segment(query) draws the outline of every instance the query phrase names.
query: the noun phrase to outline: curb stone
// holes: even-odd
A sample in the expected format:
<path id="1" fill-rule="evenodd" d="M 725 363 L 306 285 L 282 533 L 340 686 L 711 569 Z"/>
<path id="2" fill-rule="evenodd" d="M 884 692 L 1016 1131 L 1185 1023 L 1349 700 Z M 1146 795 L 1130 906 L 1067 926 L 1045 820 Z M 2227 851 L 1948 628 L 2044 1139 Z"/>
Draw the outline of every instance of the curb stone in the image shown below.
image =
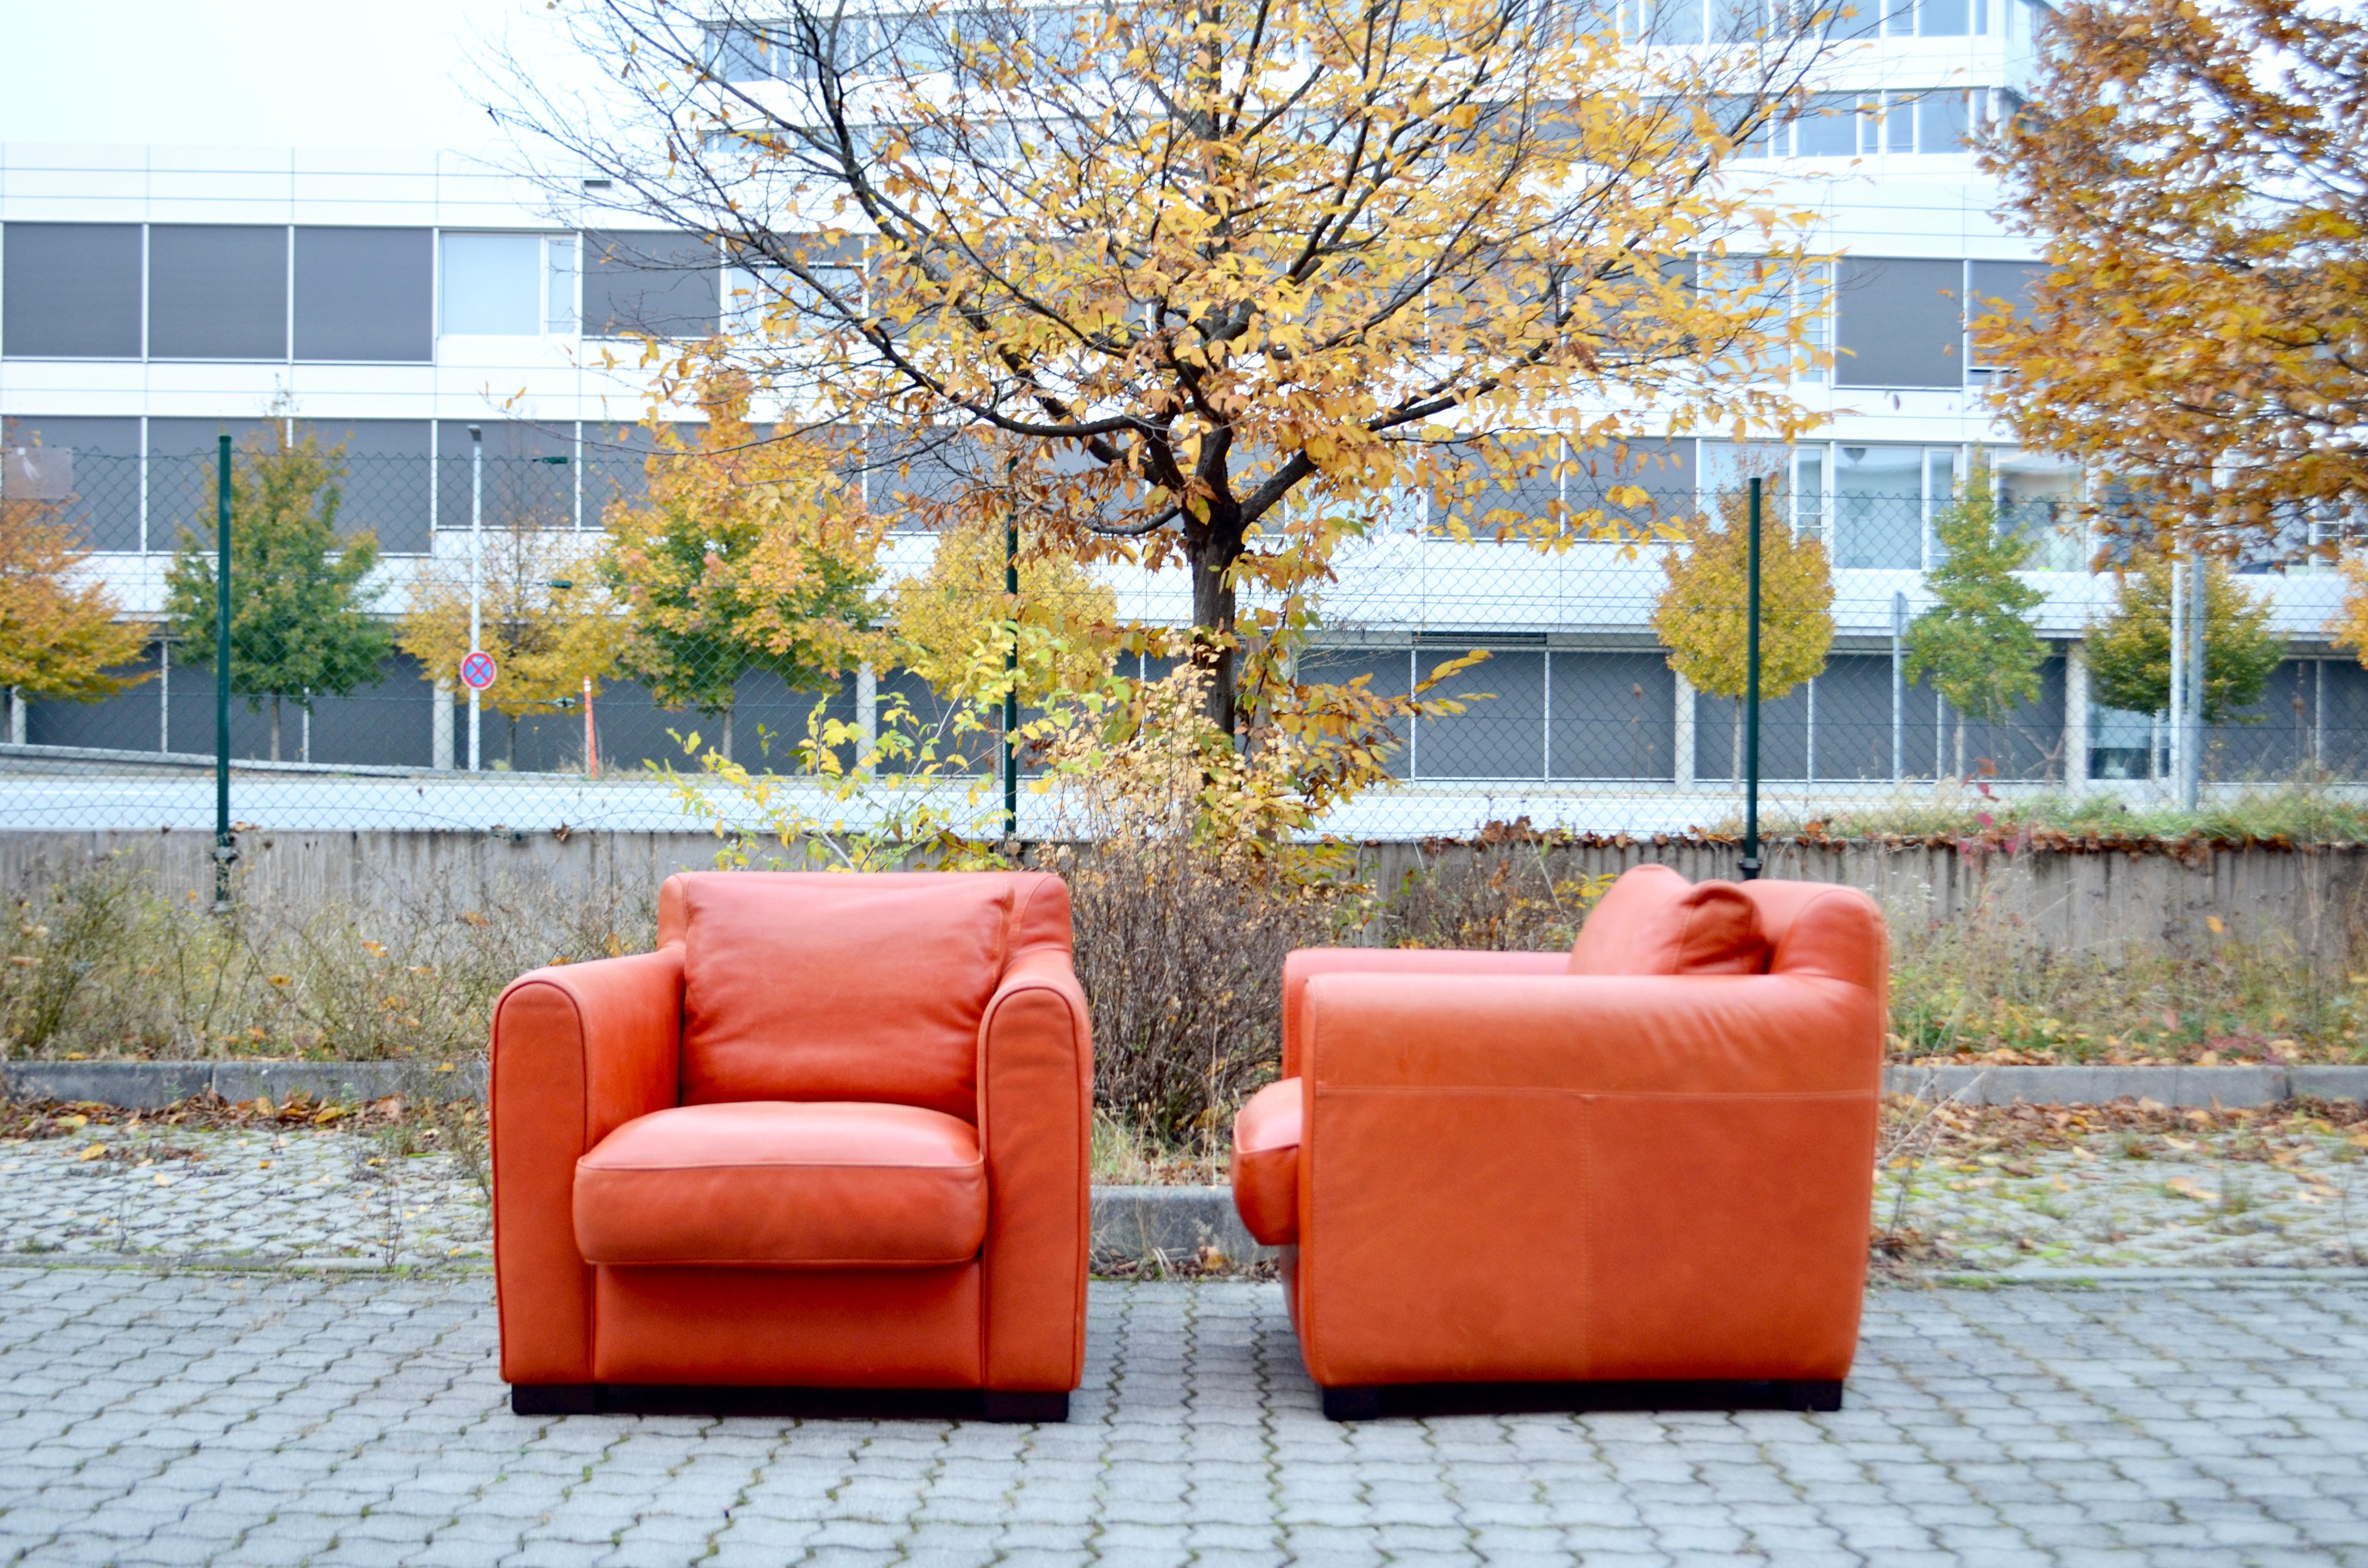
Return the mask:
<path id="1" fill-rule="evenodd" d="M 420 1062 L 312 1062 L 234 1060 L 220 1062 L 30 1062 L 0 1063 L 0 1086 L 8 1096 L 154 1109 L 210 1091 L 234 1102 L 268 1095 L 277 1101 L 300 1091 L 318 1100 L 371 1100 L 393 1095 L 483 1098 L 485 1065 L 478 1059 L 445 1065 Z M 2174 1108 L 2240 1108 L 2277 1104 L 2300 1096 L 2368 1100 L 2368 1064 L 2231 1067 L 1890 1065 L 1884 1072 L 1884 1090 L 1925 1098 L 1952 1097 L 1969 1105 L 2100 1104 L 2122 1098 L 2148 1099 Z M 1193 1226 L 1224 1224 L 1186 1205 L 1176 1210 L 1182 1231 L 1157 1221 L 1153 1234 L 1197 1248 Z"/>
<path id="2" fill-rule="evenodd" d="M 1127 1187 L 1097 1185 L 1091 1188 L 1091 1252 L 1094 1258 L 1165 1259 L 1175 1264 L 1192 1261 L 1207 1247 L 1237 1263 L 1279 1256 L 1279 1249 L 1261 1246 L 1251 1238 L 1235 1210 L 1229 1187 Z"/>
<path id="3" fill-rule="evenodd" d="M 1984 1106 L 2102 1104 L 2123 1098 L 2148 1100 L 2174 1108 L 2241 1108 L 2280 1104 L 2300 1096 L 2368 1100 L 2368 1066 L 2061 1066 L 1892 1065 L 1884 1070 L 1884 1091 L 1925 1099 L 1953 1098 L 1964 1104 Z"/>
<path id="4" fill-rule="evenodd" d="M 182 1099 L 211 1093 L 231 1101 L 245 1101 L 268 1095 L 277 1102 L 300 1092 L 317 1101 L 372 1101 L 391 1096 L 425 1096 L 446 1099 L 484 1097 L 484 1066 L 479 1060 L 446 1064 L 410 1062 L 314 1062 L 245 1060 L 213 1062 L 49 1062 L 0 1063 L 0 1085 L 8 1096 L 102 1104 L 141 1110 L 162 1109 Z"/>

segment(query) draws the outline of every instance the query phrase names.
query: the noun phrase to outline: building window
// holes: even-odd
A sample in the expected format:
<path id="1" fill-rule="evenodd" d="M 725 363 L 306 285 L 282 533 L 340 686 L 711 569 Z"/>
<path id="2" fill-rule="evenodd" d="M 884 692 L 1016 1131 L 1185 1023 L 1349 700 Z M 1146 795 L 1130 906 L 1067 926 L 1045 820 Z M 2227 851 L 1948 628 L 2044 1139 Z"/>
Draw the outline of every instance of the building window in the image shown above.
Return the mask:
<path id="1" fill-rule="evenodd" d="M 584 333 L 590 337 L 655 336 L 664 338 L 703 337 L 716 333 L 719 324 L 723 278 L 713 244 L 700 236 L 671 232 L 610 232 L 586 234 L 582 284 Z"/>
<path id="2" fill-rule="evenodd" d="M 1847 387 L 1954 389 L 1963 386 L 1963 321 L 1964 262 L 1955 260 L 1852 257 L 1839 263 L 1836 290 L 1837 385 Z"/>
<path id="3" fill-rule="evenodd" d="M 135 358 L 142 355 L 142 229 L 138 224 L 61 224 L 10 222 L 6 227 L 0 270 L 0 353 L 11 358 Z"/>
<path id="4" fill-rule="evenodd" d="M 294 244 L 294 358 L 301 361 L 370 363 L 425 362 L 432 359 L 434 332 L 432 232 L 425 228 L 298 227 Z"/>
<path id="5" fill-rule="evenodd" d="M 151 358 L 281 360 L 288 358 L 289 230 L 279 225 L 150 225 L 148 239 L 148 354 Z"/>
<path id="6" fill-rule="evenodd" d="M 441 236 L 441 332 L 446 335 L 536 336 L 544 331 L 547 271 L 545 237 L 529 234 L 446 233 Z"/>

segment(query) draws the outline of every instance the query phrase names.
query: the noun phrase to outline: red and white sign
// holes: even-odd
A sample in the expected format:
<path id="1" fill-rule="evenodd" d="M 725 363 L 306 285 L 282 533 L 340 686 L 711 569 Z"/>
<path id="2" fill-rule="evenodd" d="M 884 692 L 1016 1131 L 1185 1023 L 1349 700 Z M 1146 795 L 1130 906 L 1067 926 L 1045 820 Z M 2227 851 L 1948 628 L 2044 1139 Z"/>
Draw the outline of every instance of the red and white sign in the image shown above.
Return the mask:
<path id="1" fill-rule="evenodd" d="M 460 665 L 460 678 L 464 685 L 473 691 L 483 691 L 494 684 L 497 672 L 495 662 L 490 654 L 481 650 L 473 650 L 466 655 Z"/>

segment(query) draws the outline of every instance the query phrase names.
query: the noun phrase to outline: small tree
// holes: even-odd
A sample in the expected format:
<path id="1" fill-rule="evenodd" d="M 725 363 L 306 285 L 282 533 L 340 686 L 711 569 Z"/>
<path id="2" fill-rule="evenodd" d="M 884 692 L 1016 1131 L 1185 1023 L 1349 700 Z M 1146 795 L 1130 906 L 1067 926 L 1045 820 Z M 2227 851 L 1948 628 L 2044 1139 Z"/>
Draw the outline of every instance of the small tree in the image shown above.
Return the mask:
<path id="1" fill-rule="evenodd" d="M 379 558 L 374 534 L 366 531 L 341 539 L 336 527 L 344 473 L 342 447 L 323 449 L 313 433 L 291 441 L 282 416 L 267 420 L 267 433 L 245 443 L 233 460 L 232 481 L 230 690 L 245 697 L 251 712 L 270 701 L 270 757 L 281 759 L 282 701 L 292 697 L 308 708 L 320 694 L 342 695 L 378 679 L 392 642 L 390 629 L 368 611 L 381 591 L 367 584 Z M 216 621 L 214 519 L 210 508 L 198 529 L 184 528 L 166 578 L 166 614 L 177 636 L 204 661 L 213 659 Z"/>
<path id="2" fill-rule="evenodd" d="M 973 701 L 999 700 L 1004 692 L 1003 666 L 1015 619 L 1021 630 L 1018 692 L 1022 704 L 1037 705 L 1057 693 L 1098 690 L 1110 669 L 1117 619 L 1115 592 L 1068 556 L 1045 553 L 1040 541 L 1023 535 L 1019 563 L 1019 594 L 1016 607 L 1005 592 L 1007 533 L 993 527 L 969 523 L 941 535 L 929 571 L 899 583 L 892 594 L 897 637 L 905 665 L 941 692 Z"/>
<path id="3" fill-rule="evenodd" d="M 103 699 L 148 678 L 146 674 L 120 675 L 109 672 L 138 657 L 153 628 L 120 619 L 121 608 L 101 581 L 84 579 L 88 555 L 56 502 L 0 497 L 0 684 L 27 698 L 60 698 L 86 702 Z"/>
<path id="4" fill-rule="evenodd" d="M 508 721 L 505 756 L 514 767 L 518 722 L 527 715 L 554 712 L 589 691 L 596 696 L 618 658 L 625 630 L 599 580 L 598 543 L 564 530 L 519 528 L 487 531 L 479 597 L 482 647 L 495 658 L 499 676 L 484 699 Z M 413 585 L 410 608 L 397 626 L 397 645 L 419 661 L 431 682 L 450 683 L 469 650 L 470 576 L 467 560 L 443 557 L 426 562 Z"/>
<path id="5" fill-rule="evenodd" d="M 1668 650 L 1669 666 L 1699 691 L 1736 701 L 1732 742 L 1733 777 L 1742 775 L 1743 699 L 1748 686 L 1748 503 L 1743 494 L 1731 493 L 1719 499 L 1723 528 L 1698 517 L 1661 561 L 1668 582 L 1656 605 L 1651 624 Z M 1831 577 L 1824 544 L 1813 537 L 1796 536 L 1772 504 L 1764 515 L 1761 534 L 1761 695 L 1764 701 L 1779 699 L 1823 670 L 1833 636 Z"/>
<path id="6" fill-rule="evenodd" d="M 1995 726 L 2015 709 L 2037 699 L 2045 648 L 2029 617 L 2046 596 L 2012 574 L 2027 566 L 2037 542 L 2001 532 L 1995 490 L 1987 462 L 1976 460 L 1965 488 L 1934 518 L 1934 530 L 1944 557 L 1925 577 L 1936 602 L 1916 618 L 1907 631 L 1905 675 L 1913 683 L 1930 675 L 1936 688 L 1956 711 L 1954 771 L 1964 773 L 1966 719 Z"/>
<path id="7" fill-rule="evenodd" d="M 2164 557 L 2141 553 L 2120 574 L 2113 614 L 2086 629 L 2092 691 L 2107 706 L 2157 715 L 2168 710 L 2170 681 L 2170 564 Z M 2267 596 L 2256 597 L 2237 585 L 2225 562 L 2211 562 L 2206 577 L 2204 719 L 2211 723 L 2258 701 L 2283 654 L 2283 642 L 2271 628 L 2271 606 Z"/>
<path id="8" fill-rule="evenodd" d="M 729 759 L 737 683 L 750 670 L 771 670 L 793 689 L 822 690 L 872 648 L 880 529 L 838 476 L 838 456 L 821 441 L 791 437 L 761 437 L 747 421 L 750 382 L 728 370 L 700 382 L 699 403 L 708 418 L 694 444 L 666 426 L 656 427 L 657 450 L 648 460 L 649 503 L 611 507 L 601 575 L 628 620 L 620 667 L 646 685 L 662 706 L 695 709 L 721 720 L 720 751 Z"/>

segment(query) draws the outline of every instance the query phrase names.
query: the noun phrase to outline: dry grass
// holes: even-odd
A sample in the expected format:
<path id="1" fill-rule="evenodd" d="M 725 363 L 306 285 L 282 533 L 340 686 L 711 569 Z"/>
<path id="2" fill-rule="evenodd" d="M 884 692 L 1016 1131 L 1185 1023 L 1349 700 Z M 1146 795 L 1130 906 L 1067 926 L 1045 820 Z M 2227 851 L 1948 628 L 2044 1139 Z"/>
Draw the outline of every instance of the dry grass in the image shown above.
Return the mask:
<path id="1" fill-rule="evenodd" d="M 350 1060 L 467 1057 L 483 1053 L 492 1001 L 511 979 L 531 967 L 645 949 L 655 937 L 655 891 L 593 894 L 522 885 L 505 889 L 482 907 L 457 905 L 435 892 L 370 908 L 331 906 L 296 923 L 241 903 L 218 918 L 188 897 L 172 899 L 135 870 L 110 860 L 17 900 L 0 937 L 0 1037 L 10 1058 L 174 1058 L 270 1057 Z"/>
<path id="2" fill-rule="evenodd" d="M 2101 949 L 2065 949 L 2040 939 L 2013 916 L 1983 903 L 1947 923 L 1918 926 L 1894 921 L 1891 1049 L 1897 1057 L 2009 1063 L 2192 1063 L 2368 1061 L 2368 942 L 2354 931 L 2352 961 L 2329 969 L 2272 929 L 2245 940 L 2224 935 L 2194 946 L 2135 940 Z"/>

